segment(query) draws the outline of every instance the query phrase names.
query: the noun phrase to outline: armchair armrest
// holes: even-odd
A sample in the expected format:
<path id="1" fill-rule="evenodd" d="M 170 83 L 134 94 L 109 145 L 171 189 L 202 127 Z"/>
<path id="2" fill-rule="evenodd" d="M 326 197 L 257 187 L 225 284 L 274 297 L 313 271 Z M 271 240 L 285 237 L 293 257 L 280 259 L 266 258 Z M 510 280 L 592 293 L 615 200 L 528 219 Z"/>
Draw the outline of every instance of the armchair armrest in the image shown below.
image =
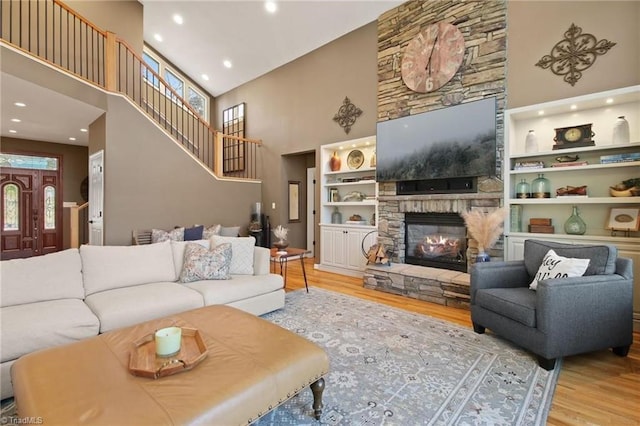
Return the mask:
<path id="1" fill-rule="evenodd" d="M 543 280 L 538 283 L 536 313 L 537 328 L 542 332 L 549 335 L 554 335 L 560 338 L 574 339 L 582 337 L 581 330 L 592 335 L 598 330 L 603 334 L 610 333 L 619 328 L 631 327 L 632 308 L 633 279 L 617 274 L 610 275 L 597 275 Z"/>
<path id="2" fill-rule="evenodd" d="M 476 291 L 480 289 L 497 288 L 511 288 L 524 287 L 528 286 L 530 282 L 530 278 L 525 267 L 524 261 L 518 260 L 516 261 L 476 263 L 471 267 L 470 276 L 470 291 L 471 303 L 474 304 Z"/>

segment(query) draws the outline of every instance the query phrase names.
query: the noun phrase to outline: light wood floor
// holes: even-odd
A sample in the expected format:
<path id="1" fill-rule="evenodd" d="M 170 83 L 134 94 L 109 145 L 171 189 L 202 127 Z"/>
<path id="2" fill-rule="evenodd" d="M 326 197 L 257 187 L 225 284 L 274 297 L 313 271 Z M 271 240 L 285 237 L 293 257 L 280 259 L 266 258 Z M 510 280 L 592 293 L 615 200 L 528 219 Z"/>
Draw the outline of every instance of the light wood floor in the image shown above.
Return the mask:
<path id="1" fill-rule="evenodd" d="M 634 343 L 628 356 L 624 358 L 619 357 L 607 350 L 589 354 L 564 358 L 548 421 L 548 425 L 640 425 L 640 333 L 634 333 Z M 313 259 L 305 259 L 308 286 L 331 290 L 446 320 L 467 327 L 471 327 L 470 314 L 467 310 L 452 308 L 363 288 L 362 279 L 318 271 L 313 268 Z M 292 261 L 288 266 L 286 289 L 290 291 L 305 287 L 299 261 Z"/>

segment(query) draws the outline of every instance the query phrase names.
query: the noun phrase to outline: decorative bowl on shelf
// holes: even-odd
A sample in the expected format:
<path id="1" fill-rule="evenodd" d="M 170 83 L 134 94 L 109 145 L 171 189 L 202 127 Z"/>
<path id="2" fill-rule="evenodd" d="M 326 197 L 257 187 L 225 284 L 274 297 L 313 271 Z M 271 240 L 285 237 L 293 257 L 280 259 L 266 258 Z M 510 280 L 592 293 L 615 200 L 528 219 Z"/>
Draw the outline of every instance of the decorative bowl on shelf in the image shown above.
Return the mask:
<path id="1" fill-rule="evenodd" d="M 633 187 L 634 188 L 622 189 L 618 189 L 615 187 L 610 187 L 609 191 L 611 196 L 616 197 L 630 197 L 633 195 L 632 191 L 634 191 L 638 190 L 637 188 Z"/>

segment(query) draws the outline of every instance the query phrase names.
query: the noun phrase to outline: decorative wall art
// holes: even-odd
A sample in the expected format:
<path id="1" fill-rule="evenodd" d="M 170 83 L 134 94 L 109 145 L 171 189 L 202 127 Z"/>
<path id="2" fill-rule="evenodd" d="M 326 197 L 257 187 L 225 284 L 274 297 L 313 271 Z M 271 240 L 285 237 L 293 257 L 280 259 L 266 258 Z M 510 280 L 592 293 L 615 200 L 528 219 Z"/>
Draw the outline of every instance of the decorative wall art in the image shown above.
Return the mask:
<path id="1" fill-rule="evenodd" d="M 582 34 L 582 29 L 572 23 L 569 29 L 564 34 L 565 38 L 556 43 L 552 49 L 550 55 L 543 56 L 535 65 L 545 69 L 550 68 L 553 73 L 559 76 L 563 76 L 564 81 L 574 86 L 578 80 L 582 77 L 582 72 L 593 65 L 598 55 L 603 55 L 609 51 L 616 43 L 603 39 L 598 41 L 592 34 Z"/>
<path id="2" fill-rule="evenodd" d="M 293 223 L 300 222 L 300 181 L 288 181 L 288 209 L 289 213 L 288 222 Z"/>
<path id="3" fill-rule="evenodd" d="M 347 96 L 345 98 L 337 113 L 334 115 L 333 120 L 337 122 L 344 130 L 347 135 L 350 132 L 351 128 L 355 123 L 356 119 L 362 114 L 362 110 L 353 104 Z"/>

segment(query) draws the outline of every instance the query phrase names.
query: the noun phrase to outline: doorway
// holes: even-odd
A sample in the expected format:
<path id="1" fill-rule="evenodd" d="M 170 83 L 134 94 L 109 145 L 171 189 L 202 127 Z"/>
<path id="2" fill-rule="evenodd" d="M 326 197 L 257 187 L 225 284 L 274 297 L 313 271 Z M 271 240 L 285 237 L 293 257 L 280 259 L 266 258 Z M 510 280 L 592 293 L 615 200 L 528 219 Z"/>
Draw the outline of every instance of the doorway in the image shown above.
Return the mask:
<path id="1" fill-rule="evenodd" d="M 1 153 L 0 158 L 0 231 L 0 259 L 25 258 L 55 252 L 62 249 L 62 198 L 61 157 L 52 155 L 43 156 L 24 154 Z"/>

